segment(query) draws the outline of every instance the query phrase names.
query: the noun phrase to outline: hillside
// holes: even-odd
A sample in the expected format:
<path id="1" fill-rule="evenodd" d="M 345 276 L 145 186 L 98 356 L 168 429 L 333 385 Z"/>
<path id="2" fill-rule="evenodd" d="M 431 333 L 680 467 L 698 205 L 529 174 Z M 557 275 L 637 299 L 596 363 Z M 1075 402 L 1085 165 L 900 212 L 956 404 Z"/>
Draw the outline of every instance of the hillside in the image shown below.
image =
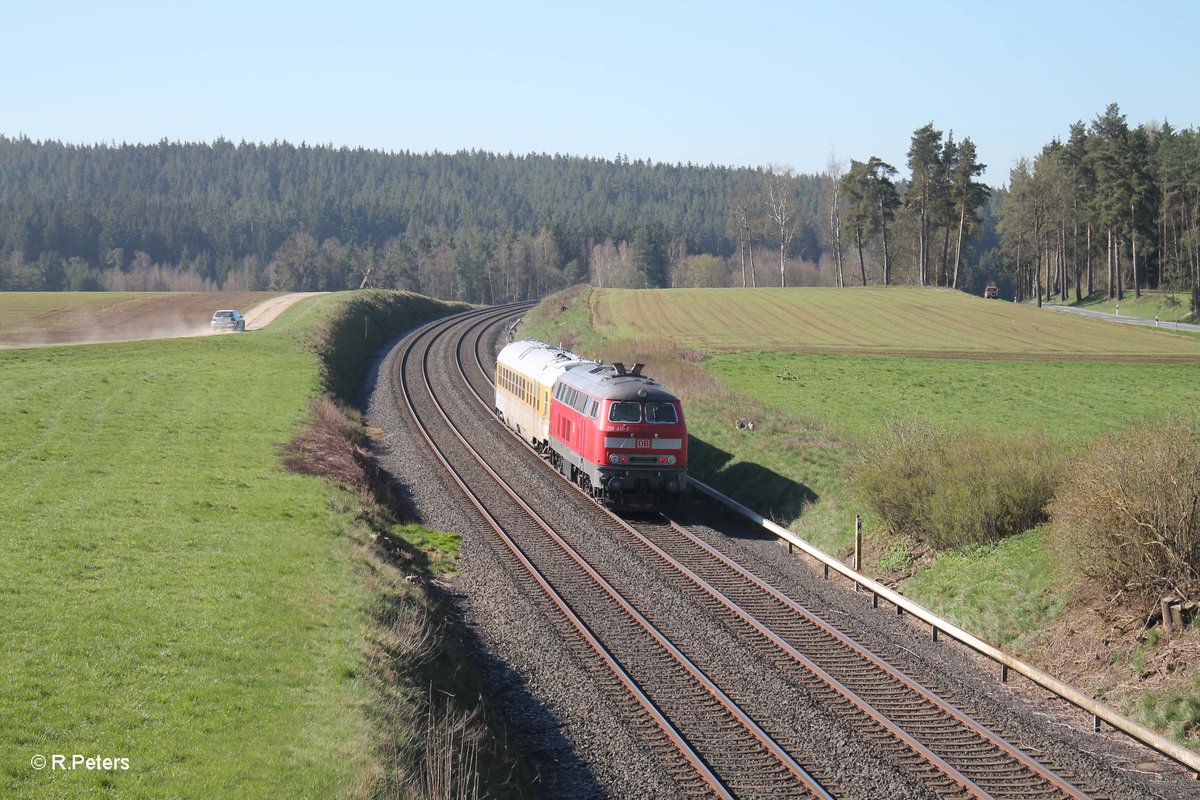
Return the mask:
<path id="1" fill-rule="evenodd" d="M 900 287 L 869 287 L 848 289 L 823 288 L 735 290 L 713 289 L 648 290 L 598 290 L 591 293 L 589 311 L 594 326 L 608 338 L 667 340 L 708 353 L 766 351 L 774 352 L 1016 359 L 1050 359 L 1065 358 L 1200 361 L 1200 341 L 1164 332 L 1065 317 L 1027 306 L 978 298 L 957 291 Z"/>
<path id="2" fill-rule="evenodd" d="M 734 247 L 725 229 L 730 198 L 763 170 L 537 154 L 514 156 L 475 151 L 452 153 L 396 153 L 279 142 L 269 144 L 160 142 L 154 145 L 69 145 L 0 134 L 0 290 L 337 290 L 358 288 L 367 273 L 371 287 L 402 289 L 439 297 L 486 302 L 532 299 L 587 278 L 592 248 L 608 241 L 628 243 L 649 285 L 668 285 L 669 251 L 731 253 Z M 813 211 L 820 204 L 821 178 L 803 175 L 795 182 L 798 201 Z M 796 235 L 815 260 L 821 247 L 809 224 Z"/>

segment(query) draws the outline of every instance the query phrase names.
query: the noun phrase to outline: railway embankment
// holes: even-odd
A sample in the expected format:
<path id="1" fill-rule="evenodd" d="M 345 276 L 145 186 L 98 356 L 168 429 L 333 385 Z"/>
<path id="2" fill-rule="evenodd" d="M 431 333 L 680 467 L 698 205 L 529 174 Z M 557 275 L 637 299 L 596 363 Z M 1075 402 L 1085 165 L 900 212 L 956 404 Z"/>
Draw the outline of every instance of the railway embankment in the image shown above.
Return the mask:
<path id="1" fill-rule="evenodd" d="M 317 356 L 321 394 L 313 399 L 301 429 L 281 451 L 288 469 L 325 478 L 344 487 L 335 505 L 350 531 L 359 575 L 369 599 L 363 633 L 365 640 L 361 677 L 371 693 L 366 713 L 372 728 L 375 769 L 362 785 L 367 797 L 420 796 L 477 796 L 480 792 L 497 798 L 530 796 L 530 781 L 494 718 L 479 704 L 485 690 L 440 597 L 439 580 L 455 571 L 459 535 L 431 530 L 419 524 L 405 483 L 381 468 L 372 452 L 373 431 L 351 403 L 374 382 L 375 363 L 398 333 L 468 306 L 401 292 L 366 291 L 334 296 L 325 308 L 309 309 L 320 317 L 302 328 L 303 346 Z"/>

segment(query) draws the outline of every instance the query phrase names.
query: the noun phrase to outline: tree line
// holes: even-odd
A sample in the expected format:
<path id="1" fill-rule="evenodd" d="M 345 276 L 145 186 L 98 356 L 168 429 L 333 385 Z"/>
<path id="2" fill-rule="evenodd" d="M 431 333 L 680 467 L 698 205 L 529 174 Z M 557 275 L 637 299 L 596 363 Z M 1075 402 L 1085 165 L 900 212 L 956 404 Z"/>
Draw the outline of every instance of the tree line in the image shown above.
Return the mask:
<path id="1" fill-rule="evenodd" d="M 505 156 L 482 152 L 414 154 L 289 144 L 173 143 L 83 146 L 0 136 L 0 289 L 341 289 L 369 285 L 483 303 L 527 299 L 591 278 L 593 260 L 620 248 L 628 257 L 608 264 L 607 278 L 619 286 L 669 286 L 678 277 L 682 254 L 733 252 L 725 227 L 728 199 L 740 182 L 762 170 L 550 155 Z"/>
<path id="2" fill-rule="evenodd" d="M 1200 139 L 1194 129 L 1176 130 L 1168 123 L 1131 126 L 1115 103 L 1088 124 L 1078 121 L 1071 125 L 1065 140 L 1054 138 L 1034 159 L 1021 159 L 1013 168 L 999 221 L 1003 261 L 1011 276 L 1016 297 L 1041 303 L 1056 296 L 1064 301 L 1103 291 L 1109 299 L 1121 300 L 1128 291 L 1139 297 L 1143 288 L 1189 291 L 1193 315 L 1200 312 Z"/>
<path id="3" fill-rule="evenodd" d="M 911 133 L 903 180 L 896 167 L 875 156 L 843 162 L 831 154 L 822 175 L 798 174 L 786 167 L 740 168 L 535 154 L 518 156 L 472 151 L 418 154 L 288 144 L 186 143 L 71 145 L 0 136 L 0 290 L 57 289 L 186 290 L 235 289 L 332 290 L 368 286 L 403 289 L 450 299 L 489 303 L 533 299 L 576 282 L 611 287 L 859 285 L 900 283 L 952 287 L 974 292 L 995 281 L 1017 299 L 1134 291 L 1147 287 L 1189 290 L 1200 304 L 1200 148 L 1195 131 L 1148 124 L 1131 128 L 1115 104 L 1088 125 L 1077 121 L 1065 142 L 1055 139 L 1035 158 L 1018 161 L 1005 187 L 988 187 L 974 142 L 926 124 Z"/>

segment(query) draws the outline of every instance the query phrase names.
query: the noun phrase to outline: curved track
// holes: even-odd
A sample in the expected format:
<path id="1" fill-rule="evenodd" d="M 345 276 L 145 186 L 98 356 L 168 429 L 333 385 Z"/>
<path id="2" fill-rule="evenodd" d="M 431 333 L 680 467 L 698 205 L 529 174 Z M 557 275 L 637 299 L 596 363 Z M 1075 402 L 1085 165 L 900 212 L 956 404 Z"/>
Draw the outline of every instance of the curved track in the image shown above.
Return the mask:
<path id="1" fill-rule="evenodd" d="M 437 399 L 429 381 L 431 346 L 455 324 L 436 325 L 412 342 L 403 359 L 401 385 L 406 404 L 438 458 L 529 577 L 591 649 L 590 660 L 610 674 L 657 729 L 660 740 L 653 744 L 662 756 L 674 762 L 671 769 L 689 795 L 706 796 L 832 797 L 731 699 L 574 550 L 488 466 L 484 458 L 456 430 Z"/>
<path id="2" fill-rule="evenodd" d="M 510 454 L 498 454 L 494 438 L 453 431 L 454 412 L 442 409 L 437 396 L 461 395 L 464 382 L 484 409 L 490 409 L 495 327 L 517 313 L 512 309 L 483 311 L 435 324 L 410 341 L 401 370 L 410 411 L 426 432 L 426 438 L 516 563 L 595 654 L 591 657 L 655 731 L 652 744 L 689 795 L 811 797 L 842 796 L 835 768 L 811 751 L 779 715 L 729 676 L 729 664 L 705 663 L 704 647 L 688 640 L 688 631 L 665 631 L 672 623 L 627 575 L 619 558 L 600 551 L 613 546 L 650 564 L 678 596 L 703 607 L 767 668 L 741 679 L 783 680 L 821 702 L 880 753 L 880 758 L 928 796 L 1033 799 L 1100 797 L 1076 787 L 865 649 L 680 526 L 665 521 L 629 523 L 608 513 L 580 492 L 564 491 L 553 509 L 502 484 Z M 555 473 L 527 449 L 521 455 L 548 476 Z M 564 515 L 581 522 L 563 525 Z"/>

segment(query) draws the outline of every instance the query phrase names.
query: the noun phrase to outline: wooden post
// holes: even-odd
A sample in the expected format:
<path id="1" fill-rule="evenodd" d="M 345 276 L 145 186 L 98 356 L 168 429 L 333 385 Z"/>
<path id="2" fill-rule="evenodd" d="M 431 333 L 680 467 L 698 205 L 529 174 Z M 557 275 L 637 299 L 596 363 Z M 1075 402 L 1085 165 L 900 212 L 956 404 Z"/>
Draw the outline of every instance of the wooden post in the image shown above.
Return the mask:
<path id="1" fill-rule="evenodd" d="M 1172 636 L 1172 630 L 1171 597 L 1163 597 L 1160 601 L 1160 605 L 1162 620 L 1162 625 L 1165 638 L 1169 641 Z"/>

